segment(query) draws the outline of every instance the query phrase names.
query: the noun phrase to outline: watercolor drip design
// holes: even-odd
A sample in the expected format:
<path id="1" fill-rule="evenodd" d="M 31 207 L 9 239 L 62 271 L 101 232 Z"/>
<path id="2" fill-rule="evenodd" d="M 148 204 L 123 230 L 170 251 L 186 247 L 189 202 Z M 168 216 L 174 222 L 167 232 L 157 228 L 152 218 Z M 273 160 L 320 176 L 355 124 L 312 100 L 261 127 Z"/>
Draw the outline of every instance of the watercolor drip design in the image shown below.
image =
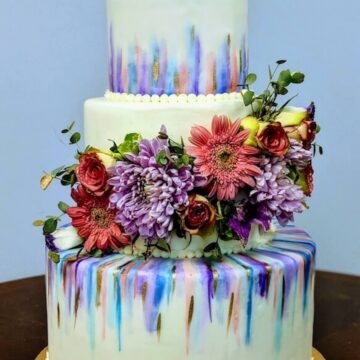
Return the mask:
<path id="1" fill-rule="evenodd" d="M 76 329 L 79 312 L 85 312 L 87 321 L 87 337 L 93 351 L 98 347 L 99 336 L 105 342 L 110 333 L 116 336 L 119 353 L 124 349 L 123 335 L 131 328 L 131 320 L 134 312 L 142 312 L 142 326 L 146 333 L 161 343 L 164 331 L 171 331 L 164 327 L 172 302 L 177 301 L 183 302 L 184 320 L 183 325 L 186 353 L 199 352 L 205 346 L 207 329 L 214 325 L 220 326 L 227 337 L 235 337 L 240 347 L 252 345 L 254 306 L 269 302 L 273 310 L 273 330 L 264 336 L 273 338 L 274 351 L 280 351 L 282 345 L 283 319 L 294 317 L 294 303 L 301 301 L 300 307 L 305 318 L 308 314 L 312 297 L 315 251 L 315 244 L 304 231 L 293 226 L 278 229 L 278 237 L 270 244 L 243 255 L 226 255 L 222 260 L 210 259 L 179 260 L 151 258 L 147 260 L 119 254 L 101 258 L 77 258 L 77 250 L 60 252 L 60 264 L 48 263 L 48 313 L 55 314 L 53 320 L 58 328 L 66 332 L 66 325 Z M 311 313 L 308 322 L 312 322 Z"/>
<path id="2" fill-rule="evenodd" d="M 231 35 L 225 36 L 223 42 L 215 52 L 204 53 L 201 37 L 193 27 L 186 31 L 187 45 L 187 53 L 184 59 L 178 59 L 177 54 L 170 52 L 167 42 L 156 39 L 152 42 L 151 50 L 145 50 L 139 44 L 135 44 L 127 49 L 117 49 L 115 46 L 113 26 L 109 26 L 109 77 L 110 91 L 117 93 L 147 94 L 151 95 L 192 94 L 219 94 L 235 92 L 241 89 L 241 84 L 245 84 L 246 77 L 248 73 L 248 58 L 246 36 L 243 37 L 242 44 L 233 44 Z"/>

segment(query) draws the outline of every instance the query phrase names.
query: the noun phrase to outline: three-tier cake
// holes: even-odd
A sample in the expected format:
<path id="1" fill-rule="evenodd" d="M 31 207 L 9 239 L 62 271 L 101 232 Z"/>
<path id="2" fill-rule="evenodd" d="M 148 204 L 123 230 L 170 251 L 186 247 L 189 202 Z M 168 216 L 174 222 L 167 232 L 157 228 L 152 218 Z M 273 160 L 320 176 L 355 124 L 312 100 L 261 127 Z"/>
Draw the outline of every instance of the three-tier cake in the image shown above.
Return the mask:
<path id="1" fill-rule="evenodd" d="M 52 217 L 43 223 L 48 250 L 47 281 L 49 360 L 146 360 L 203 360 L 207 359 L 226 360 L 307 360 L 311 358 L 312 342 L 315 245 L 306 232 L 290 224 L 294 213 L 305 210 L 305 197 L 312 193 L 312 144 L 317 130 L 313 104 L 308 108 L 294 108 L 278 103 L 279 96 L 286 95 L 288 86 L 303 82 L 303 74 L 284 69 L 278 76 L 275 69 L 270 70 L 269 88 L 258 97 L 249 87 L 257 78 L 248 72 L 247 35 L 247 0 L 108 0 L 109 42 L 109 89 L 103 98 L 91 99 L 85 102 L 85 150 L 77 152 L 78 164 L 59 168 L 41 179 L 45 189 L 53 179 L 60 178 L 63 185 L 72 187 L 73 207 L 59 202 L 59 209 L 71 218 L 71 225 L 57 227 L 60 217 Z M 71 125 L 62 131 L 70 136 L 70 144 L 77 144 L 81 135 Z"/>

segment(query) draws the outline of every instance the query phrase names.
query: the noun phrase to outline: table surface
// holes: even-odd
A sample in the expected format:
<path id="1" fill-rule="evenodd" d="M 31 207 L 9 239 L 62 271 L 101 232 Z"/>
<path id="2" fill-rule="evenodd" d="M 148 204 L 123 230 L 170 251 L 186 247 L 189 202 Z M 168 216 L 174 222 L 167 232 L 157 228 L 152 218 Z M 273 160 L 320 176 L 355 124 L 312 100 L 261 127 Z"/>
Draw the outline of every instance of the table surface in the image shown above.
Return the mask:
<path id="1" fill-rule="evenodd" d="M 314 346 L 325 356 L 326 360 L 360 360 L 360 277 L 351 276 L 322 272 L 318 272 L 316 282 L 316 311 L 314 329 Z M 0 360 L 33 360 L 42 349 L 47 345 L 46 312 L 44 277 L 38 277 L 0 284 Z"/>

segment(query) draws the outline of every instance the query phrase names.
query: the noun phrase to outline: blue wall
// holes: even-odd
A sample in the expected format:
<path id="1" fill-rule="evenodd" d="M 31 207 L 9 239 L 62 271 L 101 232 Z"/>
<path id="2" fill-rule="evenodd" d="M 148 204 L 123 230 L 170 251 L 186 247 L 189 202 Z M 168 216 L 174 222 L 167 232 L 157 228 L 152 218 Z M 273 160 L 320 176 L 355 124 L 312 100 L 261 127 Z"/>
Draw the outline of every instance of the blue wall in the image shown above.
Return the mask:
<path id="1" fill-rule="evenodd" d="M 44 273 L 44 245 L 39 230 L 31 226 L 33 220 L 54 212 L 59 199 L 67 200 L 68 193 L 56 185 L 45 194 L 39 189 L 38 180 L 42 172 L 72 161 L 72 152 L 58 133 L 60 128 L 75 119 L 82 126 L 82 102 L 87 98 L 101 95 L 107 86 L 105 1 L 71 0 L 2 0 L 0 4 L 0 43 L 2 47 L 0 59 L 0 150 L 2 162 L 0 173 L 0 281 Z M 316 190 L 311 203 L 311 210 L 297 218 L 297 223 L 306 228 L 318 242 L 318 268 L 360 274 L 360 238 L 358 224 L 360 197 L 359 183 L 360 153 L 357 146 L 360 133 L 360 120 L 356 110 L 358 101 L 360 54 L 359 40 L 360 4 L 357 0 L 348 0 L 345 8 L 340 1 L 302 0 L 250 0 L 250 34 L 251 70 L 260 74 L 266 74 L 267 65 L 280 58 L 288 58 L 290 67 L 306 72 L 307 80 L 297 101 L 299 105 L 305 105 L 315 99 L 318 105 L 318 120 L 322 125 L 323 131 L 319 139 L 326 151 L 323 157 L 316 160 Z M 260 82 L 265 81 L 265 76 L 260 76 Z"/>

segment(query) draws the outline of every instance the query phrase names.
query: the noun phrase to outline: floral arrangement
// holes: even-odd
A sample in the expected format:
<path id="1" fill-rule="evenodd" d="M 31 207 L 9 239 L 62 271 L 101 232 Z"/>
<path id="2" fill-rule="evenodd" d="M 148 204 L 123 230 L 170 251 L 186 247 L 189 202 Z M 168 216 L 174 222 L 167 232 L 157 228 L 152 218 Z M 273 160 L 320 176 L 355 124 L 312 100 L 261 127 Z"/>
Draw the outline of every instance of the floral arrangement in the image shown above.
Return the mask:
<path id="1" fill-rule="evenodd" d="M 154 248 L 171 251 L 172 233 L 181 238 L 199 236 L 205 238 L 216 231 L 218 240 L 238 240 L 245 248 L 253 225 L 258 225 L 263 232 L 269 231 L 273 217 L 283 226 L 294 219 L 294 213 L 300 213 L 306 209 L 306 197 L 311 196 L 313 189 L 313 174 L 312 159 L 317 150 L 322 154 L 322 148 L 314 143 L 315 137 L 320 130 L 315 121 L 315 107 L 313 103 L 307 108 L 289 107 L 290 99 L 282 105 L 277 104 L 280 96 L 287 95 L 290 84 L 300 84 L 305 80 L 302 73 L 283 70 L 278 75 L 278 69 L 285 61 L 279 60 L 275 70 L 269 69 L 269 83 L 263 94 L 257 95 L 249 88 L 257 79 L 256 74 L 249 74 L 245 85 L 247 89 L 242 92 L 245 105 L 251 107 L 251 115 L 241 119 L 230 119 L 224 116 L 214 115 L 210 127 L 194 126 L 189 133 L 189 146 L 185 146 L 183 139 L 169 139 L 165 127 L 161 128 L 157 136 L 152 139 L 143 139 L 141 134 L 128 134 L 120 145 L 113 142 L 111 148 L 107 150 L 88 147 L 82 151 L 77 150 L 76 163 L 70 166 L 63 166 L 45 174 L 41 180 L 41 187 L 45 190 L 55 178 L 65 186 L 70 186 L 74 205 L 70 206 L 63 202 L 57 204 L 63 215 L 35 221 L 33 225 L 42 226 L 49 250 L 77 247 L 93 256 L 120 251 L 140 238 L 145 241 L 147 250 L 144 255 L 149 256 Z M 71 145 L 79 144 L 82 135 L 73 131 L 74 122 L 61 132 L 69 136 Z M 58 224 L 65 213 L 71 220 L 72 226 L 58 231 Z M 216 241 L 203 250 L 221 255 L 220 246 Z M 56 261 L 56 252 L 50 254 Z"/>

